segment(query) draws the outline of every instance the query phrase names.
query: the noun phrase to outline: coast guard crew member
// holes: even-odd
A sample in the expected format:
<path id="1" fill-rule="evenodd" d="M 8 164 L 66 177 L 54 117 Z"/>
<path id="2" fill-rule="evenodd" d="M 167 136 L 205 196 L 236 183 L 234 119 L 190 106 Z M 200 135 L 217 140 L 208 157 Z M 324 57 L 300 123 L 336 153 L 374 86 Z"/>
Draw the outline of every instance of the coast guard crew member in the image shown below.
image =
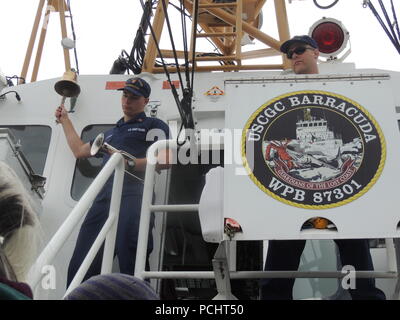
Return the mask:
<path id="1" fill-rule="evenodd" d="M 123 116 L 117 123 L 115 127 L 104 133 L 105 141 L 117 149 L 125 151 L 136 157 L 136 160 L 125 160 L 127 171 L 143 178 L 146 165 L 146 153 L 151 144 L 155 142 L 154 137 L 161 139 L 168 139 L 170 134 L 168 126 L 161 119 L 147 117 L 143 110 L 149 100 L 151 89 L 149 84 L 141 78 L 136 77 L 127 80 L 124 85 L 121 101 Z M 136 252 L 143 188 L 143 182 L 125 173 L 122 195 L 115 250 L 119 263 L 121 273 L 134 274 Z M 71 282 L 105 222 L 108 216 L 112 190 L 112 176 L 96 198 L 86 216 L 79 233 L 75 249 L 69 265 L 67 285 Z M 62 104 L 55 112 L 56 119 L 61 123 L 69 146 L 76 158 L 86 158 L 91 156 L 90 151 L 93 140 L 89 143 L 83 142 L 78 135 Z M 100 250 L 89 269 L 84 279 L 85 280 L 96 274 L 101 274 L 102 250 Z M 169 167 L 168 163 L 170 154 L 165 150 L 159 153 L 159 162 L 156 169 L 164 169 Z M 148 256 L 153 248 L 151 230 L 149 235 Z M 102 167 L 107 162 L 111 155 L 107 153 L 103 155 Z M 153 218 L 150 229 L 153 227 Z M 146 137 L 152 137 L 149 141 Z"/>
<path id="2" fill-rule="evenodd" d="M 318 46 L 315 40 L 308 36 L 296 36 L 282 44 L 280 48 L 281 52 L 285 53 L 290 61 L 292 69 L 295 74 L 318 74 L 319 72 L 317 61 L 319 54 Z M 306 240 L 269 240 L 267 257 L 265 265 L 265 270 L 272 271 L 282 271 L 297 270 L 300 262 L 300 258 L 305 246 Z M 337 239 L 335 241 L 338 246 L 342 265 L 350 265 L 354 267 L 356 271 L 366 270 L 373 271 L 373 265 L 370 253 L 368 240 L 364 239 Z M 289 300 L 293 299 L 292 292 L 295 280 L 294 278 L 282 279 L 278 278 L 274 279 L 265 279 L 261 281 L 261 299 L 272 300 Z M 361 279 L 356 279 L 356 287 L 348 290 L 353 300 L 385 300 L 385 295 L 380 289 L 376 288 L 374 279 L 368 278 Z"/>

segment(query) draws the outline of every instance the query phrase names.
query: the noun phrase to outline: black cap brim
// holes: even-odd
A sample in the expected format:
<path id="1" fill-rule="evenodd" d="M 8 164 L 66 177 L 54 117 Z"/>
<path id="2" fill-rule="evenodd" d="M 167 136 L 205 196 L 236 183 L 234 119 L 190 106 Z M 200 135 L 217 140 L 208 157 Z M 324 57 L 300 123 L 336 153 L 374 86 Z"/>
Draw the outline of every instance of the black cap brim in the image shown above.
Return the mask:
<path id="1" fill-rule="evenodd" d="M 309 45 L 312 47 L 317 49 L 319 47 L 318 46 L 314 39 L 311 38 L 307 36 L 296 36 L 286 41 L 281 45 L 280 50 L 282 52 L 286 54 L 292 45 L 296 43 L 301 43 Z"/>
<path id="2" fill-rule="evenodd" d="M 134 89 L 135 88 L 127 87 L 123 87 L 125 88 L 116 89 L 122 91 L 122 90 L 124 91 L 128 91 L 136 96 L 141 96 L 145 97 L 144 96 L 141 92 Z"/>
<path id="3" fill-rule="evenodd" d="M 298 43 L 304 43 L 306 42 L 302 42 L 298 40 L 289 40 L 285 42 L 281 45 L 280 50 L 282 52 L 286 54 L 291 46 L 293 45 L 291 44 Z"/>

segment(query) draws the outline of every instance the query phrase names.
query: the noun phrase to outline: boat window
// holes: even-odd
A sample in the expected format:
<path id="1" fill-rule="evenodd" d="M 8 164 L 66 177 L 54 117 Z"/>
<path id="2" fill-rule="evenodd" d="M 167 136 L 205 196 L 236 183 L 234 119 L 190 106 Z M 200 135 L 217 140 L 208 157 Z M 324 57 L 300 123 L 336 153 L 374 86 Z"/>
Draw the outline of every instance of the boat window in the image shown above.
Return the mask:
<path id="1" fill-rule="evenodd" d="M 20 144 L 20 150 L 28 161 L 33 170 L 37 174 L 42 175 L 44 170 L 45 164 L 50 142 L 51 134 L 51 128 L 47 126 L 35 125 L 0 125 L 0 127 L 9 129 L 15 138 L 17 143 Z"/>
<path id="2" fill-rule="evenodd" d="M 78 201 L 94 179 L 100 171 L 101 167 L 102 159 L 100 158 L 93 157 L 86 159 L 77 159 L 75 167 L 71 192 L 71 196 L 74 200 Z M 104 132 L 115 126 L 115 124 L 105 124 L 101 125 L 90 125 L 84 128 L 81 135 L 81 139 L 85 142 L 88 142 L 96 137 L 99 133 Z"/>

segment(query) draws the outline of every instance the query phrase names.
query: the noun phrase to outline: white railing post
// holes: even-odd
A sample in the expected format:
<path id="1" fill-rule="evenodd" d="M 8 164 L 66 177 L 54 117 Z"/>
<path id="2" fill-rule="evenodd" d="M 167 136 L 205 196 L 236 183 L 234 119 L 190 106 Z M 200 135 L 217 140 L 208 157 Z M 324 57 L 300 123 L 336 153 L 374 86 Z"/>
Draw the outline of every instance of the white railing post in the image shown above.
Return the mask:
<path id="1" fill-rule="evenodd" d="M 109 219 L 113 219 L 111 228 L 107 234 L 105 242 L 103 256 L 101 274 L 111 273 L 114 256 L 116 236 L 117 232 L 119 216 L 121 200 L 125 170 L 124 161 L 120 161 L 116 167 L 114 177 L 112 193 L 109 214 Z"/>
<path id="2" fill-rule="evenodd" d="M 142 274 L 145 270 L 147 254 L 147 247 L 151 213 L 151 208 L 154 182 L 158 151 L 162 149 L 176 150 L 177 146 L 175 140 L 162 140 L 156 142 L 150 146 L 147 152 L 147 161 L 144 185 L 144 190 L 143 194 L 139 228 L 138 240 L 135 264 L 135 277 L 142 279 L 144 279 Z"/>
<path id="3" fill-rule="evenodd" d="M 95 198 L 116 168 L 121 172 L 121 166 L 123 166 L 123 158 L 121 154 L 115 152 L 109 160 L 81 198 L 64 222 L 51 239 L 39 256 L 31 268 L 27 277 L 27 281 L 33 290 L 34 290 L 44 275 L 42 272 L 43 267 L 51 264 L 56 255 L 69 237 L 75 229 L 76 226 L 92 204 Z M 112 223 L 113 223 L 112 218 L 107 220 L 102 230 L 92 247 L 94 249 L 96 242 L 100 243 L 99 248 L 104 240 L 106 234 Z M 119 200 L 114 199 L 114 206 L 116 201 L 120 201 L 121 195 L 121 191 L 118 195 L 118 189 L 122 188 L 123 178 L 123 173 L 121 178 L 115 177 L 117 184 L 121 184 L 121 188 L 117 186 L 113 187 L 113 197 L 119 198 Z M 113 211 L 117 212 L 115 206 Z M 95 254 L 90 262 L 94 259 Z M 87 257 L 84 262 L 89 259 Z"/>
<path id="4" fill-rule="evenodd" d="M 392 238 L 386 238 L 385 240 L 386 248 L 387 260 L 388 270 L 392 272 L 397 272 L 398 268 L 397 269 L 396 253 L 396 249 L 394 243 L 394 239 Z"/>
<path id="5" fill-rule="evenodd" d="M 121 199 L 124 175 L 124 163 L 122 155 L 118 153 L 120 156 L 120 161 L 116 164 L 109 213 L 108 217 L 100 232 L 70 284 L 64 296 L 67 295 L 80 284 L 85 277 L 86 273 L 101 247 L 106 238 L 104 249 L 101 272 L 101 274 L 109 273 L 112 271 L 112 267 L 114 255 L 115 243 Z"/>

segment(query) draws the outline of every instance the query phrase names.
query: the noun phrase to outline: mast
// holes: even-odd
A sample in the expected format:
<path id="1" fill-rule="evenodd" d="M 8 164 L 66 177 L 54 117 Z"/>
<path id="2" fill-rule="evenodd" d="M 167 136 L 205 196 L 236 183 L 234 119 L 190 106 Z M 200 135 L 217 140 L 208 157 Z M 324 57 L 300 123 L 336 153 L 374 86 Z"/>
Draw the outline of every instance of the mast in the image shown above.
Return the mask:
<path id="1" fill-rule="evenodd" d="M 290 38 L 285 0 L 274 0 L 277 25 L 279 40 L 259 30 L 259 25 L 265 0 L 236 0 L 220 2 L 213 0 L 198 0 L 199 12 L 197 20 L 194 16 L 194 10 L 195 0 L 182 0 L 185 8 L 192 19 L 192 33 L 189 47 L 192 51 L 194 39 L 207 38 L 219 49 L 219 54 L 212 53 L 196 52 L 195 61 L 190 60 L 190 69 L 194 66 L 196 71 L 228 71 L 251 70 L 275 70 L 290 68 L 286 57 L 279 52 L 280 44 Z M 142 71 L 152 73 L 163 73 L 166 69 L 156 65 L 156 58 L 173 58 L 173 54 L 171 50 L 160 49 L 162 57 L 156 51 L 156 43 L 160 43 L 163 32 L 163 28 L 168 12 L 164 12 L 164 7 L 170 7 L 170 0 L 159 0 L 152 23 L 155 38 L 150 37 L 145 57 Z M 266 45 L 265 49 L 242 52 L 242 41 L 244 36 L 252 38 Z M 243 62 L 261 58 L 265 58 L 282 55 L 282 64 L 246 64 Z M 175 51 L 178 58 L 183 59 L 185 54 L 183 51 Z M 177 66 L 167 66 L 169 72 L 177 72 Z M 198 32 L 199 27 L 202 31 Z"/>

